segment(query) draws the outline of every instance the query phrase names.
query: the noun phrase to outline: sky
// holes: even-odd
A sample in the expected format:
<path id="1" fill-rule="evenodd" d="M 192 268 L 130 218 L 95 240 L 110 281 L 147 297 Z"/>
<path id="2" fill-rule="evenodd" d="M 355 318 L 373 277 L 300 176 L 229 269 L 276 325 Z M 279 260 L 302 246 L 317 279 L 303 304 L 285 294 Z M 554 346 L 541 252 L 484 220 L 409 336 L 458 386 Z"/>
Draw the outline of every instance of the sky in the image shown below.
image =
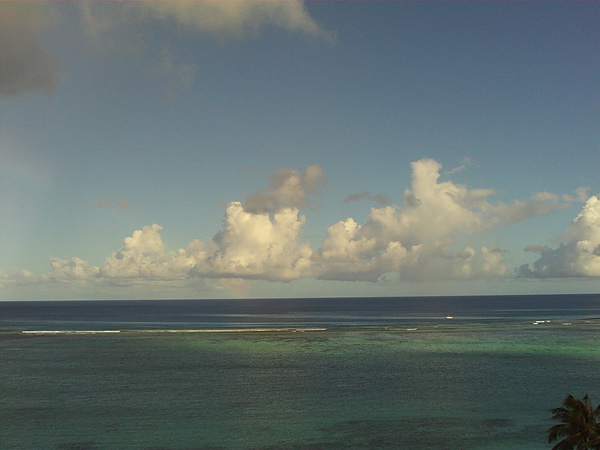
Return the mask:
<path id="1" fill-rule="evenodd" d="M 272 1 L 178 1 L 0 2 L 0 300 L 315 297 L 600 293 L 600 4 L 596 2 Z"/>

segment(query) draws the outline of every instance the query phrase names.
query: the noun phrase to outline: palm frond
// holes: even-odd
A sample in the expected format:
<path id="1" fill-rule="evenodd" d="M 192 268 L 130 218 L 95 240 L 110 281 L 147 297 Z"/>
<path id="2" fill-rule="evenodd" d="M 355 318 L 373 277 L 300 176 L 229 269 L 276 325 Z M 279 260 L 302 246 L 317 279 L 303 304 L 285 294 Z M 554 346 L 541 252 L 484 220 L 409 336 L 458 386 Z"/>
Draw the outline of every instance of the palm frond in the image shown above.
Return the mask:
<path id="1" fill-rule="evenodd" d="M 580 443 L 580 436 L 576 434 L 571 436 L 570 436 L 559 442 L 551 449 L 554 450 L 573 450 L 573 448 L 579 448 L 578 444 Z"/>
<path id="2" fill-rule="evenodd" d="M 552 419 L 562 422 L 548 429 L 548 442 L 558 441 L 561 437 L 566 437 L 554 446 L 553 450 L 572 450 L 575 448 L 579 450 L 600 450 L 600 424 L 596 422 L 596 418 L 600 418 L 600 405 L 594 409 L 589 396 L 587 393 L 580 400 L 569 394 L 562 402 L 562 407 L 551 409 Z"/>
<path id="3" fill-rule="evenodd" d="M 600 437 L 593 438 L 595 439 L 590 440 L 585 444 L 586 446 L 585 448 L 589 450 L 600 450 Z"/>

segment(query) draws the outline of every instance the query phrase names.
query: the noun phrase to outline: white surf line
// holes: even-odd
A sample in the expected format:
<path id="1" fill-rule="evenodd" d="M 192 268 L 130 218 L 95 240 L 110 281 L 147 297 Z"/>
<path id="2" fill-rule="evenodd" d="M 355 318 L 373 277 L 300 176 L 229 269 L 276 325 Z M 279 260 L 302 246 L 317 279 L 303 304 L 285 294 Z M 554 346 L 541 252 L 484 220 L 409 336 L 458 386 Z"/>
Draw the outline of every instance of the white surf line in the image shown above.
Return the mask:
<path id="1" fill-rule="evenodd" d="M 24 334 L 95 334 L 116 333 L 120 333 L 122 330 L 22 330 L 21 333 Z"/>
<path id="2" fill-rule="evenodd" d="M 262 332 L 299 332 L 322 331 L 327 331 L 327 328 L 252 328 L 250 329 L 175 329 L 153 330 L 126 330 L 127 332 L 140 333 L 239 333 Z"/>
<path id="3" fill-rule="evenodd" d="M 254 328 L 250 329 L 160 329 L 156 330 L 150 329 L 112 330 L 21 330 L 21 334 L 32 334 L 36 335 L 41 334 L 100 334 L 123 333 L 239 333 L 262 332 L 304 332 L 327 331 L 329 330 L 326 328 Z"/>

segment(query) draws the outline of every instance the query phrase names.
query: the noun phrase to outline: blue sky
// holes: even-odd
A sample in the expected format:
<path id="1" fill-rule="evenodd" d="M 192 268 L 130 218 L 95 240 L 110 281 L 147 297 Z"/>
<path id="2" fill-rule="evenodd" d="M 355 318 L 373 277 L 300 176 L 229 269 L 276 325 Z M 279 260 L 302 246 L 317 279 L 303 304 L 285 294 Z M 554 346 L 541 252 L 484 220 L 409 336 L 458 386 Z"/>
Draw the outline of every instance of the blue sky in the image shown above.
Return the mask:
<path id="1" fill-rule="evenodd" d="M 599 69 L 600 6 L 595 2 L 298 2 L 294 1 L 32 2 L 0 3 L 2 37 L 0 50 L 1 180 L 0 294 L 2 299 L 46 299 L 385 296 L 598 292 L 600 288 L 600 232 Z"/>

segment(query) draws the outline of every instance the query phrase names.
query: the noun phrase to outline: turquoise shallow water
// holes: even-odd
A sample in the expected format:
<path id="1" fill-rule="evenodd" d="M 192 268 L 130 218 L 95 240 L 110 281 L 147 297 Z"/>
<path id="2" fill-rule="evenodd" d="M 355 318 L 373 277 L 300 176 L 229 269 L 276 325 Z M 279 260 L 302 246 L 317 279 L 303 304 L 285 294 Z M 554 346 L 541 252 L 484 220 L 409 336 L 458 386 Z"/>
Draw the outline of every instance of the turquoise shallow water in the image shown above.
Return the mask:
<path id="1" fill-rule="evenodd" d="M 595 404 L 600 402 L 600 321 L 590 319 L 570 322 L 514 322 L 506 323 L 424 324 L 408 331 L 407 327 L 349 328 L 299 332 L 288 331 L 204 333 L 129 332 L 89 334 L 24 334 L 13 331 L 0 333 L 0 352 L 2 376 L 0 406 L 0 448 L 12 449 L 339 449 L 386 448 L 413 449 L 548 449 L 545 430 L 552 425 L 549 409 L 558 406 L 568 392 L 578 397 L 588 392 Z"/>

